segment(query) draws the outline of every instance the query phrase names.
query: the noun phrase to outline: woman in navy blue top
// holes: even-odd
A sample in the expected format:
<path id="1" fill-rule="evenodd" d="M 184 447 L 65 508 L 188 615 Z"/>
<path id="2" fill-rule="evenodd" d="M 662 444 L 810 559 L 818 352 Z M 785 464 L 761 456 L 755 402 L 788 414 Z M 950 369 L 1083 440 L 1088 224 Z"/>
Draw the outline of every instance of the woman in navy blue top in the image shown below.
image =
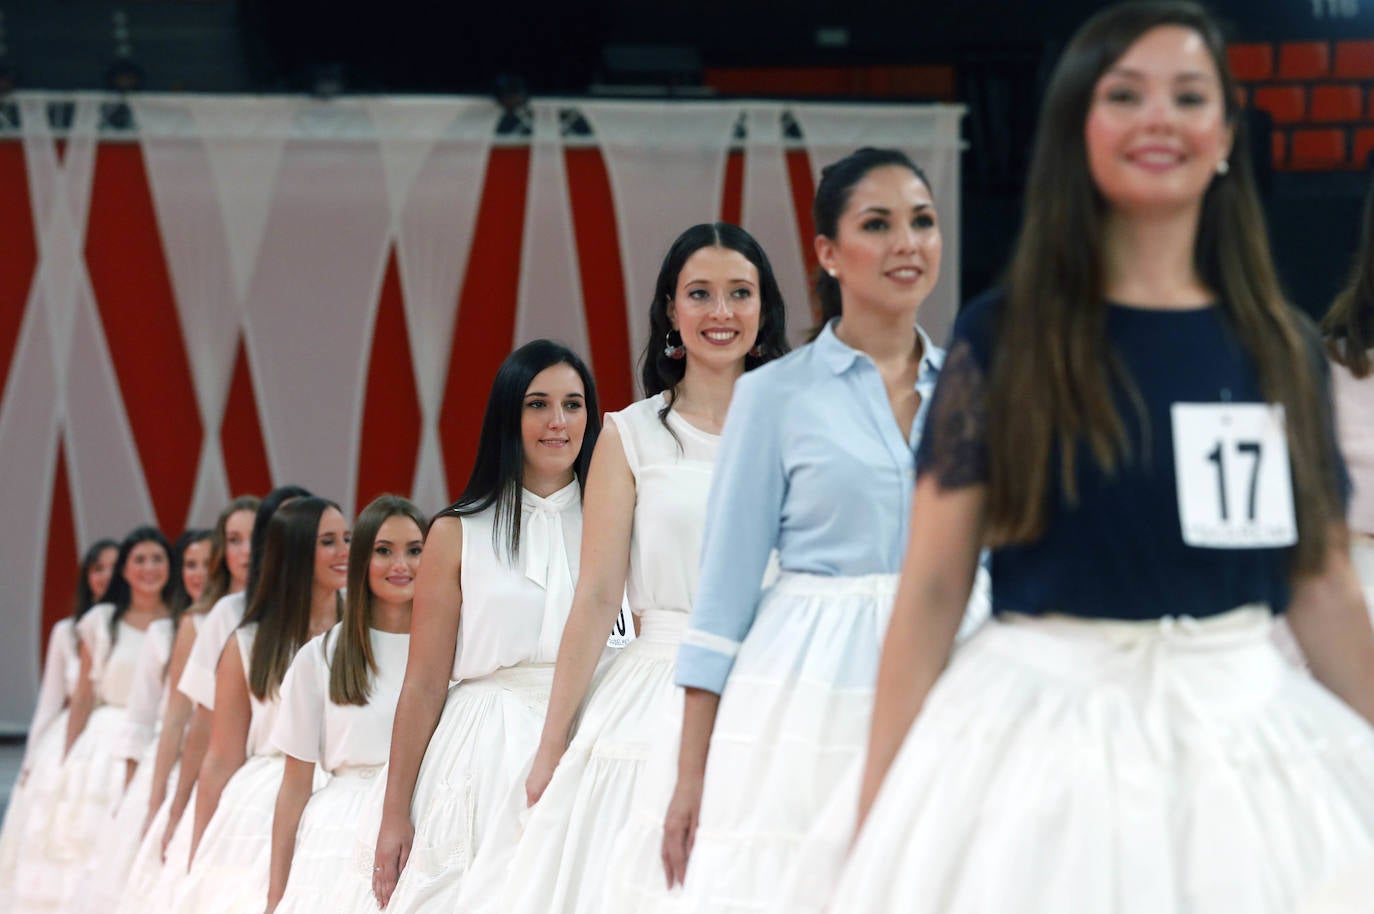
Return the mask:
<path id="1" fill-rule="evenodd" d="M 1001 292 L 971 303 L 959 316 L 922 445 L 909 542 L 879 671 L 856 843 L 828 906 L 832 914 L 911 911 L 1084 914 L 1280 914 L 1374 843 L 1374 636 L 1350 562 L 1343 519 L 1344 470 L 1332 436 L 1327 372 L 1314 331 L 1282 299 L 1270 259 L 1222 39 L 1200 6 L 1181 2 L 1143 2 L 1105 9 L 1082 28 L 1060 60 L 1044 101 L 1020 237 Z M 955 630 L 984 544 L 991 546 L 994 621 L 952 653 Z M 1314 675 L 1283 662 L 1271 639 L 1273 614 L 1285 611 Z"/>

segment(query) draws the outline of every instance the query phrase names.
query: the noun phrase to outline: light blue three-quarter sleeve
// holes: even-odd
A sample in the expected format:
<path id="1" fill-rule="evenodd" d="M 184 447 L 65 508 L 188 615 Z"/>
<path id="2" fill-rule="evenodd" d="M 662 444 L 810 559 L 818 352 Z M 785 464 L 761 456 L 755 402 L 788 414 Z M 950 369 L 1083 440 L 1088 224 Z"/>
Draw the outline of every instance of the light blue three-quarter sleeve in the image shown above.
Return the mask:
<path id="1" fill-rule="evenodd" d="M 743 638 L 751 626 L 759 601 L 764 571 L 777 542 L 787 481 L 782 458 L 779 403 L 771 396 L 764 373 L 744 376 L 737 382 L 723 432 L 709 497 L 701 554 L 701 575 L 688 627 L 678 656 L 677 684 L 719 693 L 723 688 Z"/>

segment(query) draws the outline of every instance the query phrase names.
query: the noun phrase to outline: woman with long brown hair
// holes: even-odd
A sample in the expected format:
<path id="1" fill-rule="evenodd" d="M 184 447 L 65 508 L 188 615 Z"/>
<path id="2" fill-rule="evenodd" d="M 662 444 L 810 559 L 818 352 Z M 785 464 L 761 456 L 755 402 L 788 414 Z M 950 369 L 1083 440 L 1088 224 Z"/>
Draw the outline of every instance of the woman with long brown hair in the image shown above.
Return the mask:
<path id="1" fill-rule="evenodd" d="M 1291 912 L 1306 890 L 1374 843 L 1374 638 L 1345 542 L 1343 465 L 1334 440 L 1324 357 L 1315 331 L 1283 300 L 1270 257 L 1224 42 L 1201 6 L 1164 0 L 1111 6 L 1082 26 L 1057 65 L 1043 105 L 1021 232 L 1002 290 L 972 303 L 960 314 L 921 453 L 909 545 L 884 647 L 860 804 L 861 832 L 828 909 L 834 914 L 910 911 L 1202 914 Z M 994 621 L 951 654 L 955 629 L 982 545 L 991 544 Z M 1274 613 L 1285 612 L 1311 664 L 1311 678 L 1284 661 L 1271 640 Z"/>
<path id="2" fill-rule="evenodd" d="M 428 521 L 413 503 L 396 495 L 382 495 L 367 506 L 356 520 L 349 554 L 347 594 L 342 622 L 300 649 L 282 685 L 282 704 L 270 740 L 286 757 L 273 818 L 266 914 L 337 914 L 366 898 L 369 882 L 350 877 L 356 834 L 370 786 L 387 760 L 394 714 L 407 660 L 412 604 Z M 324 786 L 314 790 L 316 765 L 331 776 Z"/>

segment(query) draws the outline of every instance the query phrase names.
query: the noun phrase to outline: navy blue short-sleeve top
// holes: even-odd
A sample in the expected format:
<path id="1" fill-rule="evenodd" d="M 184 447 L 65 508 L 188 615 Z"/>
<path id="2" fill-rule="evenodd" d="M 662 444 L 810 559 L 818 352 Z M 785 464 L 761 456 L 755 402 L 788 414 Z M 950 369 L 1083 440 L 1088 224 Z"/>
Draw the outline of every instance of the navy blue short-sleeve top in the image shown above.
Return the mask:
<path id="1" fill-rule="evenodd" d="M 1264 603 L 1281 613 L 1289 602 L 1290 548 L 1201 548 L 1184 543 L 1178 503 L 1171 410 L 1174 403 L 1263 403 L 1255 367 L 1220 305 L 1186 310 L 1149 309 L 1109 304 L 1105 338 L 1139 394 L 1136 400 L 1118 383 L 1114 399 L 1130 440 L 1130 454 L 1111 475 L 1103 472 L 1085 444 L 1076 457 L 1077 502 L 1067 502 L 1059 475 L 1058 445 L 1051 451 L 1047 524 L 1038 541 L 992 549 L 991 568 L 994 611 L 1030 614 L 1060 613 L 1079 617 L 1139 620 L 1173 616 L 1207 617 L 1247 604 Z M 991 292 L 968 304 L 958 317 L 918 457 L 919 475 L 933 474 L 946 489 L 986 482 L 988 469 L 985 435 L 987 424 L 986 386 L 1003 295 Z M 1314 330 L 1308 325 L 1313 357 L 1301 369 L 1317 372 L 1338 489 L 1349 490 L 1331 419 L 1329 371 Z"/>

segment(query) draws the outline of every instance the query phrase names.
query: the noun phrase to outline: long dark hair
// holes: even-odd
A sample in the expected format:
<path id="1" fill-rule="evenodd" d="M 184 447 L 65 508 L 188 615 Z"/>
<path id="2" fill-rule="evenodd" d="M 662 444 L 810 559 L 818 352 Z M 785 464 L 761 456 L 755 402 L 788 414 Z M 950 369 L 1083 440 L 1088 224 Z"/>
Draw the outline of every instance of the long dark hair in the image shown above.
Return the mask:
<path id="1" fill-rule="evenodd" d="M 183 532 L 172 546 L 170 567 L 173 577 L 171 598 L 166 601 L 174 632 L 182 616 L 191 605 L 193 601 L 184 584 L 183 573 L 186 550 L 195 543 L 214 540 L 211 529 L 193 528 Z M 210 577 L 207 560 L 207 572 L 206 589 L 208 590 Z"/>
<path id="2" fill-rule="evenodd" d="M 1336 297 L 1321 323 L 1321 329 L 1326 339 L 1328 352 L 1333 359 L 1347 368 L 1357 378 L 1367 377 L 1374 368 L 1368 351 L 1374 346 L 1374 183 L 1371 184 L 1365 196 L 1359 246 L 1352 263 L 1346 285 Z"/>
<path id="3" fill-rule="evenodd" d="M 140 526 L 131 531 L 119 545 L 119 551 L 112 577 L 103 602 L 112 603 L 114 608 L 110 623 L 112 645 L 117 640 L 119 623 L 130 608 L 132 597 L 131 587 L 123 575 L 131 553 L 136 546 L 146 542 L 154 542 L 161 547 L 168 561 L 168 579 L 160 593 L 160 600 L 165 606 L 170 604 L 179 574 L 174 562 L 172 549 L 166 538 L 157 528 L 150 526 Z"/>
<path id="4" fill-rule="evenodd" d="M 909 169 L 933 195 L 934 191 L 924 171 L 901 150 L 864 147 L 823 168 L 813 201 L 812 212 L 816 233 L 833 241 L 837 240 L 839 220 L 847 207 L 854 187 L 876 168 L 895 166 Z M 809 337 L 813 340 L 830 320 L 842 315 L 842 295 L 840 282 L 819 267 L 815 275 L 814 286 L 820 308 L 820 322 L 810 332 Z"/>
<path id="5" fill-rule="evenodd" d="M 299 485 L 284 485 L 273 490 L 259 502 L 256 514 L 250 545 L 250 567 L 245 589 L 245 604 L 252 601 L 258 579 L 261 572 L 263 550 L 270 519 L 283 504 L 292 499 L 310 497 L 312 493 Z"/>
<path id="6" fill-rule="evenodd" d="M 247 605 L 242 625 L 258 624 L 249 659 L 249 688 L 262 701 L 275 695 L 296 653 L 309 638 L 310 610 L 314 584 L 316 546 L 321 515 L 329 508 L 339 509 L 336 503 L 308 495 L 289 502 L 273 514 L 266 527 L 258 585 Z M 336 596 L 337 612 L 342 613 L 342 601 Z"/>
<path id="7" fill-rule="evenodd" d="M 100 538 L 89 547 L 81 560 L 72 619 L 77 622 L 90 608 L 98 603 L 105 601 L 110 589 L 108 584 L 104 593 L 96 594 L 92 592 L 89 581 L 89 575 L 92 568 L 98 561 L 102 553 L 108 549 L 119 550 L 120 544 L 111 538 Z M 110 580 L 113 584 L 114 577 L 112 573 Z"/>
<path id="8" fill-rule="evenodd" d="M 503 361 L 492 384 L 484 415 L 474 467 L 464 490 L 457 501 L 439 515 L 467 516 L 478 513 L 494 505 L 493 545 L 497 553 L 513 562 L 519 551 L 524 463 L 522 420 L 526 392 L 535 376 L 553 365 L 567 364 L 577 372 L 583 384 L 587 419 L 581 449 L 572 467 L 580 489 L 584 489 L 588 466 L 602 425 L 594 379 L 584 362 L 567 347 L 546 339 L 537 339 L 518 348 Z"/>
<path id="9" fill-rule="evenodd" d="M 189 609 L 193 612 L 201 612 L 208 609 L 229 592 L 232 586 L 232 577 L 225 561 L 225 554 L 227 547 L 227 524 L 233 515 L 242 511 L 252 512 L 256 515 L 261 503 L 257 496 L 248 495 L 236 497 L 221 512 L 217 519 L 211 539 L 212 544 L 206 588 L 199 600 Z M 250 534 L 250 567 L 251 561 L 252 538 Z"/>
<path id="10" fill-rule="evenodd" d="M 1111 473 L 1129 456 L 1129 439 L 1113 398 L 1112 379 L 1130 382 L 1107 347 L 1103 231 L 1110 207 L 1094 183 L 1087 161 L 1084 127 L 1099 78 L 1145 33 L 1159 26 L 1181 26 L 1202 38 L 1219 74 L 1221 100 L 1235 133 L 1229 174 L 1213 178 L 1202 199 L 1194 256 L 1198 276 L 1216 294 L 1245 350 L 1253 357 L 1264 397 L 1285 406 L 1299 529 L 1293 568 L 1304 572 L 1319 568 L 1326 550 L 1328 520 L 1339 516 L 1334 472 L 1322 433 L 1324 409 L 1319 401 L 1312 368 L 1314 346 L 1304 338 L 1301 321 L 1284 300 L 1272 261 L 1254 183 L 1244 128 L 1220 30 L 1202 7 L 1188 1 L 1149 0 L 1110 7 L 1091 18 L 1078 32 L 1057 64 L 1044 99 L 1026 193 L 1023 223 L 1008 270 L 989 390 L 989 539 L 993 544 L 1033 541 L 1042 533 L 1050 507 L 1046 499 L 1052 449 L 1057 444 L 1066 499 L 1075 500 L 1075 453 L 1085 443 L 1104 472 Z"/>
<path id="11" fill-rule="evenodd" d="M 428 531 L 428 521 L 415 504 L 400 496 L 387 494 L 378 497 L 363 510 L 355 521 L 349 555 L 346 599 L 339 639 L 330 668 L 329 700 L 336 704 L 367 705 L 371 690 L 371 675 L 379 671 L 369 636 L 373 621 L 374 594 L 371 589 L 369 575 L 373 551 L 379 530 L 388 519 L 397 516 L 406 517 L 417 523 L 422 541 Z M 406 544 L 395 544 L 398 549 Z"/>
<path id="12" fill-rule="evenodd" d="M 640 357 L 641 379 L 645 395 L 649 396 L 668 391 L 667 403 L 659 415 L 664 423 L 676 397 L 676 389 L 686 371 L 686 359 L 671 359 L 664 352 L 666 339 L 672 329 L 667 307 L 674 301 L 681 271 L 692 255 L 703 248 L 716 247 L 738 252 L 755 267 L 759 276 L 760 314 L 756 345 L 761 355 L 745 355 L 745 372 L 791 351 L 786 336 L 785 303 L 770 263 L 763 249 L 747 231 L 731 223 L 715 222 L 694 225 L 680 234 L 670 247 L 660 267 L 649 309 L 648 341 Z"/>

